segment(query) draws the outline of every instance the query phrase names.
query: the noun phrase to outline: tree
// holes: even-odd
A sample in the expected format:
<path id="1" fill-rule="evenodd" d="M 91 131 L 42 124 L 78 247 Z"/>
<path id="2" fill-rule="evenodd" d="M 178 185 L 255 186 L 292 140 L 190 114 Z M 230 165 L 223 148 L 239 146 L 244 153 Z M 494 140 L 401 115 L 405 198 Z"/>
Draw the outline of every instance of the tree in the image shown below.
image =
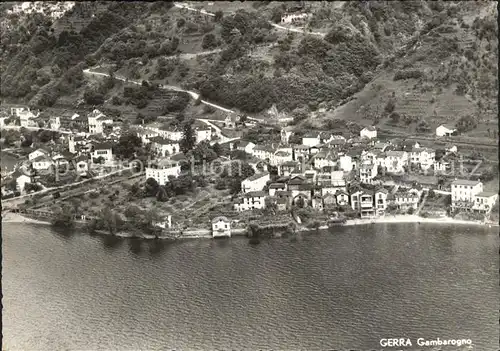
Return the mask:
<path id="1" fill-rule="evenodd" d="M 196 137 L 193 130 L 192 125 L 193 121 L 191 120 L 187 120 L 185 121 L 184 121 L 182 129 L 183 129 L 183 135 L 181 140 L 180 141 L 180 148 L 182 152 L 186 153 L 194 148 L 196 141 Z"/>
<path id="2" fill-rule="evenodd" d="M 93 90 L 87 90 L 84 94 L 84 100 L 86 104 L 91 105 L 102 105 L 104 102 L 104 97 L 105 96 L 100 93 Z"/>
<path id="3" fill-rule="evenodd" d="M 393 112 L 389 115 L 389 119 L 390 118 L 392 123 L 394 124 L 398 124 L 399 120 L 400 120 L 400 116 L 397 112 Z"/>
<path id="4" fill-rule="evenodd" d="M 211 147 L 209 142 L 205 140 L 197 144 L 193 150 L 192 149 L 192 153 L 194 157 L 197 162 L 200 162 L 204 160 L 207 162 L 211 162 L 217 158 L 217 154 L 216 153 Z"/>
<path id="5" fill-rule="evenodd" d="M 274 199 L 270 197 L 266 197 L 265 200 L 265 206 L 266 210 L 272 213 L 272 214 L 276 213 L 277 207 L 275 199 Z"/>
<path id="6" fill-rule="evenodd" d="M 219 10 L 215 12 L 214 21 L 216 22 L 220 22 L 223 18 L 224 15 L 222 10 Z"/>
<path id="7" fill-rule="evenodd" d="M 395 104 L 393 100 L 391 98 L 386 104 L 384 108 L 384 112 L 387 114 L 389 114 L 393 112 L 395 108 Z"/>
<path id="8" fill-rule="evenodd" d="M 119 140 L 117 144 L 114 149 L 115 154 L 119 157 L 123 159 L 128 159 L 132 157 L 137 151 L 142 148 L 142 141 L 137 135 L 132 132 L 128 132 L 120 136 Z"/>
<path id="9" fill-rule="evenodd" d="M 202 42 L 202 48 L 205 49 L 209 49 L 217 47 L 217 40 L 214 34 L 210 33 L 204 35 Z"/>
<path id="10" fill-rule="evenodd" d="M 145 187 L 145 195 L 148 196 L 156 196 L 158 192 L 159 188 L 159 185 L 157 181 L 153 178 L 149 178 L 146 180 Z"/>
<path id="11" fill-rule="evenodd" d="M 156 197 L 157 201 L 164 202 L 168 201 L 169 198 L 166 190 L 164 186 L 160 186 L 158 192 L 157 191 Z"/>

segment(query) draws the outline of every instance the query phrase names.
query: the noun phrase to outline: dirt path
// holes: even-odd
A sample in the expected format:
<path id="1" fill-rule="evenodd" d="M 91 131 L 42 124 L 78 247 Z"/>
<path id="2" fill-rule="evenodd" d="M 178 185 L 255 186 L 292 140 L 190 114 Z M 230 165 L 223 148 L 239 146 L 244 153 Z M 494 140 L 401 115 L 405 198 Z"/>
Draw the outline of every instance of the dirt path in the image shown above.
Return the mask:
<path id="1" fill-rule="evenodd" d="M 323 33 L 316 32 L 312 32 L 305 30 L 301 29 L 292 27 L 285 27 L 277 24 L 273 22 L 269 21 L 268 23 L 275 28 L 279 30 L 283 30 L 285 31 L 299 33 L 319 36 L 323 37 L 326 35 Z M 199 12 L 199 13 L 213 17 L 216 15 L 203 9 L 200 10 L 190 7 L 187 5 L 180 3 L 174 3 L 174 6 L 178 8 L 184 9 L 190 11 Z"/>

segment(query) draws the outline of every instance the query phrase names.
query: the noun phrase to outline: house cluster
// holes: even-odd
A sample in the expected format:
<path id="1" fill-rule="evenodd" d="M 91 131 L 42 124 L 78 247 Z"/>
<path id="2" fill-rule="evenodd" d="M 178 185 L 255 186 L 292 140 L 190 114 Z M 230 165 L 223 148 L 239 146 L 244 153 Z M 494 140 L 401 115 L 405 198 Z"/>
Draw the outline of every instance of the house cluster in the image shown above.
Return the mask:
<path id="1" fill-rule="evenodd" d="M 10 114 L 15 117 L 19 119 L 21 127 L 29 128 L 30 127 L 39 127 L 39 121 L 38 117 L 40 116 L 40 111 L 32 111 L 29 107 L 25 106 L 15 106 L 10 108 Z"/>
<path id="2" fill-rule="evenodd" d="M 257 209 L 264 209 L 268 206 L 275 206 L 278 211 L 288 211 L 292 206 L 303 207 L 311 207 L 319 211 L 338 208 L 349 209 L 359 214 L 361 218 L 372 218 L 385 215 L 387 208 L 392 205 L 401 210 L 406 211 L 410 209 L 416 210 L 423 193 L 422 187 L 417 186 L 390 188 L 379 186 L 371 189 L 358 185 L 348 187 L 343 171 L 336 171 L 323 173 L 310 170 L 297 175 L 281 177 L 272 183 L 267 172 L 253 175 L 242 182 L 242 194 L 235 200 L 234 207 L 235 211 L 245 211 Z"/>
<path id="3" fill-rule="evenodd" d="M 255 145 L 253 142 L 241 141 L 235 145 L 237 149 L 246 153 L 268 165 L 276 167 L 278 178 L 272 178 L 268 172 L 260 172 L 242 181 L 241 192 L 234 203 L 234 210 L 239 211 L 262 209 L 275 204 L 278 210 L 287 210 L 291 205 L 311 206 L 319 211 L 329 207 L 347 206 L 356 211 L 364 218 L 383 216 L 388 206 L 404 211 L 416 211 L 423 195 L 422 185 L 401 184 L 393 188 L 385 186 L 383 176 L 407 174 L 410 168 L 422 171 L 433 170 L 437 173 L 449 169 L 449 164 L 441 159 L 436 161 L 436 150 L 422 146 L 417 142 L 392 140 L 385 142 L 377 142 L 377 130 L 373 127 L 367 127 L 360 131 L 359 137 L 347 139 L 341 135 L 337 135 L 327 132 L 311 132 L 303 134 L 300 145 L 288 143 L 293 131 L 285 127 L 281 131 L 281 141 L 278 145 L 268 144 Z M 477 187 L 474 196 L 466 195 L 469 205 L 454 203 L 453 208 L 468 206 L 472 211 L 491 208 L 497 199 L 493 193 L 486 193 Z M 453 155 L 457 153 L 456 146 L 446 145 L 446 155 Z M 345 186 L 347 182 L 358 185 L 358 188 Z"/>

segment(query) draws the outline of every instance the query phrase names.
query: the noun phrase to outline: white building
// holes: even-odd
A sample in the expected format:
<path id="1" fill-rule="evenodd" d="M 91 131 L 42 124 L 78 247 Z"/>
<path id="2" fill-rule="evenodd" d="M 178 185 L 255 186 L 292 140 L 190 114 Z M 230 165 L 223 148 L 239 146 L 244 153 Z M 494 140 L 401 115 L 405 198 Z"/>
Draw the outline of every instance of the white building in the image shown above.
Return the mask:
<path id="1" fill-rule="evenodd" d="M 444 124 L 442 124 L 436 128 L 436 136 L 440 137 L 447 136 L 451 136 L 456 130 L 456 128 L 452 126 Z"/>
<path id="2" fill-rule="evenodd" d="M 293 157 L 291 152 L 281 151 L 277 151 L 273 156 L 270 161 L 270 164 L 274 166 L 278 166 L 287 162 L 293 161 Z"/>
<path id="3" fill-rule="evenodd" d="M 218 216 L 220 217 L 215 217 L 212 221 L 212 233 L 213 237 L 231 237 L 231 222 L 228 218 L 223 216 Z"/>
<path id="4" fill-rule="evenodd" d="M 498 199 L 498 194 L 493 192 L 481 192 L 475 195 L 475 201 L 472 208 L 474 212 L 480 212 L 489 213 Z"/>
<path id="5" fill-rule="evenodd" d="M 104 159 L 105 163 L 109 163 L 113 161 L 113 157 L 112 146 L 110 143 L 103 142 L 105 143 L 101 143 L 93 145 L 93 151 L 91 155 L 92 160 L 99 159 L 97 158 L 101 157 Z"/>
<path id="6" fill-rule="evenodd" d="M 44 149 L 40 148 L 34 151 L 30 153 L 29 152 L 28 159 L 30 161 L 32 161 L 38 157 L 43 156 L 50 156 L 50 152 Z"/>
<path id="7" fill-rule="evenodd" d="M 252 142 L 242 140 L 242 141 L 239 142 L 237 146 L 237 150 L 245 152 L 251 155 L 256 145 Z"/>
<path id="8" fill-rule="evenodd" d="M 256 209 L 265 209 L 265 204 L 266 192 L 262 191 L 253 191 L 246 193 L 240 198 L 236 200 L 234 207 L 236 211 L 244 211 Z"/>
<path id="9" fill-rule="evenodd" d="M 302 145 L 312 147 L 317 145 L 320 144 L 320 134 L 317 132 L 308 132 L 310 133 L 306 133 L 302 138 Z"/>
<path id="10" fill-rule="evenodd" d="M 313 164 L 315 169 L 319 169 L 320 170 L 324 168 L 325 167 L 333 167 L 337 165 L 337 162 L 334 155 L 331 153 L 322 151 L 313 156 Z"/>
<path id="11" fill-rule="evenodd" d="M 280 133 L 281 137 L 281 141 L 283 144 L 287 144 L 289 143 L 289 139 L 293 133 L 291 127 L 285 127 L 284 129 L 283 127 Z"/>
<path id="12" fill-rule="evenodd" d="M 459 179 L 461 180 L 456 180 L 451 183 L 451 198 L 452 202 L 451 205 L 452 209 L 472 209 L 473 205 L 475 201 L 475 196 L 483 191 L 483 185 L 481 181 L 477 181 L 467 180 Z"/>
<path id="13" fill-rule="evenodd" d="M 377 216 L 381 216 L 385 215 L 385 211 L 387 207 L 387 202 L 388 192 L 385 188 L 381 188 L 376 190 L 374 195 L 375 207 L 375 213 Z"/>
<path id="14" fill-rule="evenodd" d="M 253 148 L 252 153 L 253 156 L 258 158 L 262 160 L 266 160 L 266 159 L 270 160 L 272 159 L 275 152 L 274 148 L 268 145 L 258 145 Z"/>
<path id="15" fill-rule="evenodd" d="M 31 183 L 31 177 L 23 174 L 16 178 L 16 190 L 22 193 L 23 191 L 24 193 L 25 184 L 30 183 Z"/>
<path id="16" fill-rule="evenodd" d="M 387 151 L 386 155 L 384 167 L 388 173 L 402 173 L 405 171 L 404 167 L 408 165 L 408 153 L 404 151 Z"/>
<path id="17" fill-rule="evenodd" d="M 95 109 L 88 116 L 88 123 L 89 133 L 92 134 L 102 134 L 104 130 L 105 125 L 110 125 L 114 124 L 112 118 L 106 116 L 101 112 L 99 110 Z"/>
<path id="18" fill-rule="evenodd" d="M 79 156 L 73 160 L 74 164 L 75 170 L 78 174 L 84 174 L 88 172 L 90 168 L 90 161 L 87 156 L 83 155 Z"/>
<path id="19" fill-rule="evenodd" d="M 352 159 L 351 156 L 346 155 L 342 155 L 339 159 L 339 167 L 342 171 L 347 172 L 348 172 L 352 171 L 353 167 Z"/>
<path id="20" fill-rule="evenodd" d="M 416 164 L 420 165 L 421 169 L 426 170 L 427 170 L 434 166 L 435 160 L 435 150 L 428 148 L 413 148 L 410 155 L 410 161 L 412 164 Z"/>
<path id="21" fill-rule="evenodd" d="M 58 130 L 61 126 L 61 122 L 60 117 L 56 117 L 58 116 L 54 117 L 51 117 L 49 121 L 50 130 L 51 129 L 53 129 Z"/>
<path id="22" fill-rule="evenodd" d="M 169 176 L 178 177 L 181 172 L 181 167 L 179 162 L 168 159 L 164 159 L 159 161 L 159 162 L 155 164 L 149 165 L 145 168 L 146 176 L 146 180 L 152 178 L 156 180 L 159 185 L 164 185 L 169 182 Z"/>
<path id="23" fill-rule="evenodd" d="M 411 208 L 415 211 L 418 207 L 418 204 L 420 196 L 417 194 L 413 192 L 405 191 L 407 192 L 397 192 L 394 196 L 394 204 L 399 208 L 397 209 L 407 210 Z"/>
<path id="24" fill-rule="evenodd" d="M 294 24 L 301 23 L 307 20 L 307 19 L 309 15 L 306 13 L 302 13 L 300 14 L 290 14 L 282 16 L 281 21 L 282 24 Z"/>
<path id="25" fill-rule="evenodd" d="M 249 177 L 242 181 L 241 186 L 242 192 L 245 193 L 257 191 L 261 191 L 265 186 L 270 179 L 270 175 L 267 171 L 263 173 L 259 173 L 252 175 L 254 176 Z"/>
<path id="26" fill-rule="evenodd" d="M 53 161 L 47 156 L 45 155 L 41 155 L 32 160 L 32 165 L 33 169 L 40 171 L 41 170 L 48 170 L 53 165 Z"/>
<path id="27" fill-rule="evenodd" d="M 362 163 L 359 168 L 359 172 L 360 182 L 366 184 L 371 184 L 373 183 L 373 179 L 378 175 L 378 171 L 376 163 Z"/>
<path id="28" fill-rule="evenodd" d="M 210 127 L 206 127 L 208 128 L 199 128 L 195 129 L 196 139 L 196 143 L 199 143 L 203 141 L 210 141 L 212 136 L 212 131 Z M 181 137 L 182 139 L 182 134 Z"/>
<path id="29" fill-rule="evenodd" d="M 360 136 L 361 138 L 365 138 L 372 139 L 377 137 L 377 132 L 375 127 L 373 126 L 363 128 L 360 132 Z"/>
<path id="30" fill-rule="evenodd" d="M 35 114 L 31 112 L 29 108 L 17 112 L 17 115 L 20 119 L 20 123 L 21 127 L 37 127 L 38 125 L 36 119 L 39 115 L 39 113 Z"/>
<path id="31" fill-rule="evenodd" d="M 284 183 L 273 183 L 269 185 L 269 196 L 275 196 L 277 191 L 285 191 L 286 189 L 286 184 Z"/>
<path id="32" fill-rule="evenodd" d="M 161 157 L 164 157 L 175 154 L 179 152 L 180 152 L 180 146 L 178 142 L 160 137 L 154 137 L 150 139 L 151 144 L 151 148 L 155 153 Z"/>

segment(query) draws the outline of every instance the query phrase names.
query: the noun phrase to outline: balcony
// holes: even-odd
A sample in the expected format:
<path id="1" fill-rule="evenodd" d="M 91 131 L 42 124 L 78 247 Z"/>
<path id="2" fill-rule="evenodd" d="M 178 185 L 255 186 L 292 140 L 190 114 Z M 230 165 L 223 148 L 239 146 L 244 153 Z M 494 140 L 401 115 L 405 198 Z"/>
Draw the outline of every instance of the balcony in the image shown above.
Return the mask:
<path id="1" fill-rule="evenodd" d="M 370 202 L 362 202 L 361 201 L 360 206 L 362 209 L 367 208 L 373 208 L 373 204 L 370 200 Z"/>

